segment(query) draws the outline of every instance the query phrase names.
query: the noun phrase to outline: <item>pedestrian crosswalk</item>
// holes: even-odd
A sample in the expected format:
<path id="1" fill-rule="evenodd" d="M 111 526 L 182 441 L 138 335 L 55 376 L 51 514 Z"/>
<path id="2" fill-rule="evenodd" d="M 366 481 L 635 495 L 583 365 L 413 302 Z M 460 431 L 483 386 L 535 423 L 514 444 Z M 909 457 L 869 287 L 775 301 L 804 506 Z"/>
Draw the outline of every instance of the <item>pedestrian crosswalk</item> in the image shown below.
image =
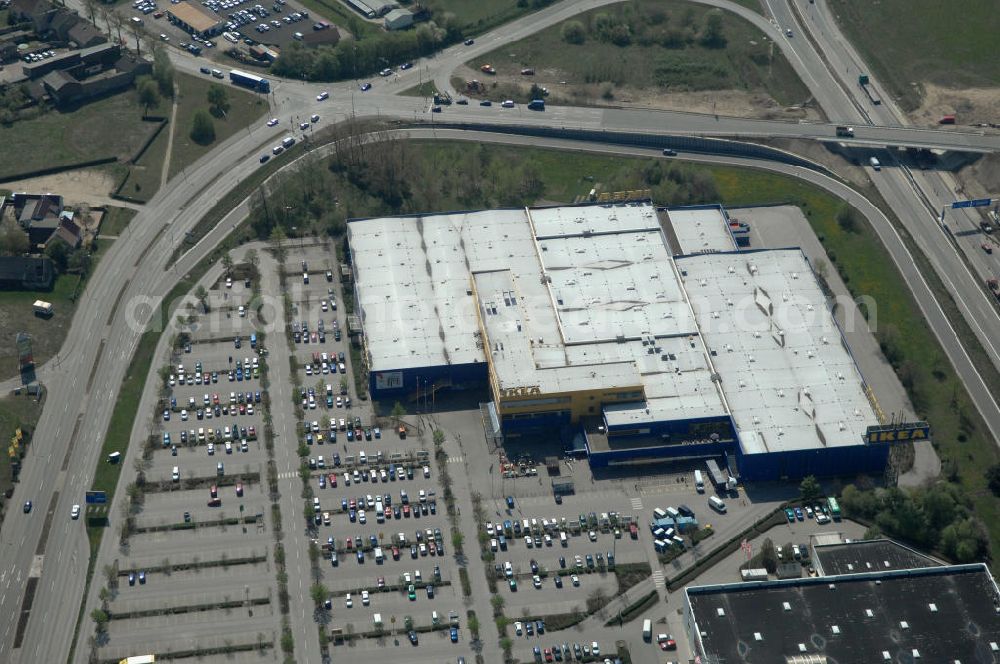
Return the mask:
<path id="1" fill-rule="evenodd" d="M 643 503 L 641 497 L 633 497 L 631 500 L 632 509 L 638 511 L 643 509 Z"/>
<path id="2" fill-rule="evenodd" d="M 457 456 L 455 457 L 448 457 L 447 462 L 450 463 L 462 463 L 464 460 L 464 456 Z"/>
<path id="3" fill-rule="evenodd" d="M 278 479 L 290 479 L 298 477 L 298 471 L 286 471 L 278 474 Z"/>
<path id="4" fill-rule="evenodd" d="M 654 588 L 661 589 L 665 588 L 665 578 L 664 574 L 661 570 L 657 570 L 652 573 L 652 577 L 654 582 Z"/>

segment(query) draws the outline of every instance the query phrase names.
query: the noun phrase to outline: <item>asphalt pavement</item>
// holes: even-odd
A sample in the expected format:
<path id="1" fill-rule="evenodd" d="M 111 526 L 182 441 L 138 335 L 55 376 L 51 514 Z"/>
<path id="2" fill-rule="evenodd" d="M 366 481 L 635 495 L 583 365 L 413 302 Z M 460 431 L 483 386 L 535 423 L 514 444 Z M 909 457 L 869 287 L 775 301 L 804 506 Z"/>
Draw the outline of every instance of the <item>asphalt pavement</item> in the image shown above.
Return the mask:
<path id="1" fill-rule="evenodd" d="M 69 521 L 69 506 L 79 502 L 88 487 L 119 386 L 138 341 L 141 325 L 129 324 L 145 299 L 165 294 L 175 278 L 206 254 L 229 229 L 229 218 L 171 269 L 166 260 L 188 229 L 229 190 L 259 165 L 255 157 L 283 136 L 297 116 L 316 111 L 332 122 L 352 114 L 420 119 L 430 116 L 422 100 L 380 93 L 380 81 L 371 93 L 358 93 L 353 81 L 327 86 L 332 98 L 325 103 L 314 100 L 319 86 L 276 79 L 270 104 L 282 121 L 276 128 L 254 127 L 235 135 L 177 176 L 149 202 L 100 262 L 77 308 L 69 337 L 56 359 L 38 370 L 49 389 L 48 401 L 13 501 L 36 500 L 32 515 L 12 512 L 0 533 L 0 608 L 7 617 L 0 640 L 0 659 L 17 662 L 64 661 L 73 630 L 51 630 L 53 624 L 71 626 L 75 622 L 89 554 L 82 521 Z M 940 227 L 933 223 L 933 212 L 947 202 L 947 185 L 930 183 L 937 174 L 910 174 L 891 166 L 870 175 L 883 196 L 925 252 L 995 363 L 1000 361 L 989 339 L 998 322 L 995 309 Z M 851 90 L 855 100 L 831 101 L 827 114 L 835 120 L 861 121 L 867 113 L 878 126 L 858 129 L 858 137 L 875 143 L 998 149 L 1000 137 L 991 133 L 900 128 L 887 103 L 877 109 L 857 100 L 858 91 L 831 78 L 839 70 L 837 46 L 847 45 L 833 22 L 817 15 L 824 28 L 811 32 L 832 64 L 828 70 L 814 49 L 798 36 L 778 42 L 792 60 L 810 63 L 805 82 L 820 100 L 823 90 Z M 830 126 L 756 121 L 685 114 L 611 109 L 552 109 L 542 114 L 523 111 L 485 115 L 485 122 L 499 124 L 540 124 L 642 132 L 819 137 Z M 995 434 L 1000 417 L 996 404 L 927 287 L 895 230 L 882 218 L 876 226 L 938 336 Z M 31 573 L 41 576 L 22 646 L 15 650 L 14 628 L 20 611 L 24 579 Z M 481 119 L 478 108 L 452 109 L 434 121 Z M 387 93 L 418 83 L 419 69 L 384 85 Z M 882 216 L 855 192 L 842 193 L 870 218 Z M 172 53 L 178 68 L 194 72 L 202 61 Z M 497 34 L 508 40 L 506 26 L 476 40 L 489 47 Z M 592 4 L 564 2 L 553 7 L 578 11 Z M 48 540 L 42 540 L 44 516 L 51 511 Z M 795 169 L 795 175 L 816 181 L 823 176 Z M 447 63 L 460 56 L 457 51 L 436 60 Z M 524 31 L 545 27 L 544 22 L 532 22 Z M 134 437 L 147 425 L 137 418 Z M 245 204 L 232 214 L 233 223 L 245 209 Z M 738 12 L 734 3 L 715 3 Z M 968 225 L 970 217 L 948 221 Z"/>

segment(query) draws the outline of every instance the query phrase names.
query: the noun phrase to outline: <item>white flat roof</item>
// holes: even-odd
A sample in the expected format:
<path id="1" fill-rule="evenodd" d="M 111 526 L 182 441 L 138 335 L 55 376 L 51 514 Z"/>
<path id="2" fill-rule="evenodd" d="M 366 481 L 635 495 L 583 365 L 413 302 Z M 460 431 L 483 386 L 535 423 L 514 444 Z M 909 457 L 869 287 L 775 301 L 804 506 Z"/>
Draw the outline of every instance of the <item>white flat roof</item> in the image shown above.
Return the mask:
<path id="1" fill-rule="evenodd" d="M 826 300 L 802 252 L 796 249 L 738 253 L 701 255 L 675 259 L 709 351 L 745 451 L 749 453 L 859 444 L 867 427 L 878 420 L 865 394 L 861 376 L 828 309 Z"/>
<path id="2" fill-rule="evenodd" d="M 543 394 L 642 385 L 646 401 L 605 407 L 609 425 L 732 415 L 747 453 L 860 443 L 866 427 L 878 421 L 863 391 L 862 378 L 848 352 L 804 255 L 798 250 L 708 253 L 671 259 L 651 204 L 629 204 L 459 213 L 352 221 L 348 226 L 358 297 L 373 372 L 486 361 L 488 351 L 500 389 L 538 386 Z M 681 226 L 714 216 L 731 245 L 720 210 L 669 211 Z M 487 334 L 480 340 L 479 316 Z"/>
<path id="3" fill-rule="evenodd" d="M 679 252 L 684 255 L 733 251 L 737 248 L 728 227 L 728 223 L 720 207 L 719 208 L 691 209 L 669 210 L 667 216 L 679 244 Z"/>

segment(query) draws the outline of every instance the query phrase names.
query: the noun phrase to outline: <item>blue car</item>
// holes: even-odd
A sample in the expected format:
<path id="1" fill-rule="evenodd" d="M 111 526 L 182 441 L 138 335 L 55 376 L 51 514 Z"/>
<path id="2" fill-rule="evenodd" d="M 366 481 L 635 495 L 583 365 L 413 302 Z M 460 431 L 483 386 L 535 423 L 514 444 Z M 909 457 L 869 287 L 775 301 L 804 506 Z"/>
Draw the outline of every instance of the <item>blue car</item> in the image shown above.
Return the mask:
<path id="1" fill-rule="evenodd" d="M 506 497 L 506 502 L 507 506 L 510 510 L 514 508 L 514 499 L 511 495 Z"/>
<path id="2" fill-rule="evenodd" d="M 479 105 L 485 107 L 487 107 L 492 106 L 492 102 L 489 100 L 482 100 Z"/>
<path id="3" fill-rule="evenodd" d="M 458 641 L 458 630 L 455 626 L 450 629 L 450 638 L 453 643 L 457 643 Z"/>

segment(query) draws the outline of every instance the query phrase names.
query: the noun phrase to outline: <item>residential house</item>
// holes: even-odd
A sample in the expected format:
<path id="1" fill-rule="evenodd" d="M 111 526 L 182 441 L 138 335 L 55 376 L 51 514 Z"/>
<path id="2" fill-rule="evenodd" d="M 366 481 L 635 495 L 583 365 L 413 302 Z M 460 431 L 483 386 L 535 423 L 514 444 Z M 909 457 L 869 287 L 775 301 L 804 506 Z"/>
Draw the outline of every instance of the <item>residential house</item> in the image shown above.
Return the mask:
<path id="1" fill-rule="evenodd" d="M 52 261 L 47 257 L 37 257 L 6 256 L 0 258 L 0 288 L 7 289 L 48 290 L 52 288 L 55 278 L 55 271 Z"/>
<path id="2" fill-rule="evenodd" d="M 50 237 L 46 245 L 56 241 L 62 241 L 71 249 L 75 249 L 81 246 L 83 242 L 83 230 L 79 223 L 76 221 L 74 212 L 70 210 L 64 210 L 59 218 L 59 224 L 55 231 Z"/>
<path id="3" fill-rule="evenodd" d="M 315 30 L 304 35 L 302 40 L 304 45 L 308 48 L 315 48 L 322 45 L 334 46 L 340 41 L 341 37 L 339 30 L 336 26 L 331 26 L 321 30 Z"/>
<path id="4" fill-rule="evenodd" d="M 59 226 L 59 217 L 63 210 L 63 202 L 61 196 L 49 193 L 38 195 L 22 193 L 14 193 L 12 197 L 12 203 L 17 222 L 28 234 L 31 245 L 44 245 Z"/>
<path id="5" fill-rule="evenodd" d="M 384 18 L 384 26 L 386 30 L 401 30 L 412 26 L 414 22 L 414 14 L 408 10 L 402 9 L 393 9 L 386 14 Z"/>

